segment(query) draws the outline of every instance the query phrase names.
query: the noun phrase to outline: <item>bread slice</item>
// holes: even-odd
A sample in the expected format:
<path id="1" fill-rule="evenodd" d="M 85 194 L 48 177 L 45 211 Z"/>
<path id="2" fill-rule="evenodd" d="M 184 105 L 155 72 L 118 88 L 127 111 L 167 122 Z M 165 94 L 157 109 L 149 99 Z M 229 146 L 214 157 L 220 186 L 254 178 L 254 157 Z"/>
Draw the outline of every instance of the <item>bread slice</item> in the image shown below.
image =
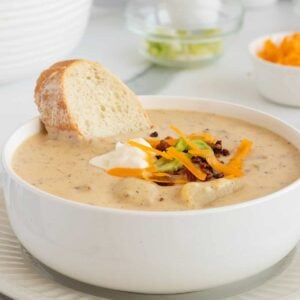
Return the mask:
<path id="1" fill-rule="evenodd" d="M 49 134 L 54 135 L 65 133 L 69 135 L 81 136 L 88 139 L 111 136 L 122 133 L 143 131 L 151 128 L 151 123 L 138 98 L 132 91 L 109 71 L 101 65 L 97 63 L 85 60 L 66 60 L 55 64 L 41 74 L 37 81 L 35 92 L 35 101 L 38 107 L 43 122 Z"/>

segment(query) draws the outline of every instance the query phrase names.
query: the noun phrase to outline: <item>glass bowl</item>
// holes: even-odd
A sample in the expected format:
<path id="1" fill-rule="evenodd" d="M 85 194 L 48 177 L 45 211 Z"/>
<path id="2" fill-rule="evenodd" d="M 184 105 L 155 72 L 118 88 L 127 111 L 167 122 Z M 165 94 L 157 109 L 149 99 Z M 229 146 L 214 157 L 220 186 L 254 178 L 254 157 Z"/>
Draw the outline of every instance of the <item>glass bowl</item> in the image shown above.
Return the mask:
<path id="1" fill-rule="evenodd" d="M 142 37 L 139 49 L 144 56 L 153 62 L 158 64 L 167 66 L 184 67 L 195 66 L 207 61 L 214 59 L 222 54 L 229 37 L 236 33 L 241 27 L 244 11 L 240 0 L 190 0 L 186 1 L 178 0 L 133 0 L 128 3 L 125 14 L 127 26 L 131 31 Z"/>

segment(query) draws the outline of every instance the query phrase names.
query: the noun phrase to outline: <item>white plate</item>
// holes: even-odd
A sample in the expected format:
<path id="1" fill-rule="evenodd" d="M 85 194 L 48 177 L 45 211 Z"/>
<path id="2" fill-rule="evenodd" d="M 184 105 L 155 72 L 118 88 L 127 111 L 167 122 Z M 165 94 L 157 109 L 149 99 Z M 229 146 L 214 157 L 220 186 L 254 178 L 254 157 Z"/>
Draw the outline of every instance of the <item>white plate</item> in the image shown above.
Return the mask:
<path id="1" fill-rule="evenodd" d="M 232 284 L 200 292 L 174 295 L 145 295 L 114 291 L 81 283 L 66 277 L 50 269 L 42 264 L 30 255 L 20 244 L 11 230 L 4 206 L 2 191 L 0 191 L 0 292 L 15 299 L 30 300 L 47 300 L 110 299 L 124 300 L 128 299 L 137 300 L 209 300 L 227 299 L 236 300 L 273 300 L 278 299 L 293 300 L 300 299 L 300 244 L 288 256 L 271 268 L 251 278 Z"/>

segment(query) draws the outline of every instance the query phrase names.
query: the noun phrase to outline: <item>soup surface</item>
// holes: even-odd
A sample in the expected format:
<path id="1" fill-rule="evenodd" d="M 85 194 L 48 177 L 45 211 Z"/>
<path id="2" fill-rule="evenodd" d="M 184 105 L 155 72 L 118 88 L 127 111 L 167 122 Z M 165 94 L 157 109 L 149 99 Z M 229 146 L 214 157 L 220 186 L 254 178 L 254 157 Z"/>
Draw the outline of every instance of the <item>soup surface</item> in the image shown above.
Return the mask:
<path id="1" fill-rule="evenodd" d="M 126 141 L 130 138 L 143 136 L 145 138 L 149 137 L 150 131 L 129 136 L 118 136 L 98 140 L 94 142 L 50 139 L 45 133 L 37 134 L 27 139 L 17 150 L 13 159 L 13 167 L 16 173 L 31 184 L 49 193 L 75 201 L 106 207 L 149 210 L 181 210 L 192 209 L 186 202 L 182 201 L 180 194 L 183 185 L 162 186 L 152 183 L 148 183 L 154 185 L 155 193 L 145 193 L 146 201 L 134 201 L 129 197 L 121 197 L 115 192 L 116 188 L 124 179 L 119 177 L 111 176 L 101 169 L 89 164 L 89 159 L 112 150 L 117 141 Z M 223 146 L 232 152 L 244 137 L 253 141 L 253 148 L 244 163 L 244 176 L 239 179 L 243 184 L 243 188 L 236 192 L 216 200 L 206 205 L 206 207 L 217 207 L 242 202 L 269 194 L 286 186 L 300 177 L 300 152 L 286 140 L 266 129 L 232 118 L 211 114 L 197 112 L 169 110 L 150 110 L 149 115 L 152 121 L 156 125 L 155 129 L 159 134 L 159 139 L 170 135 L 174 136 L 174 132 L 170 130 L 169 125 L 174 124 L 183 131 L 187 133 L 198 132 L 208 132 L 223 141 Z M 231 157 L 224 159 L 225 163 Z"/>

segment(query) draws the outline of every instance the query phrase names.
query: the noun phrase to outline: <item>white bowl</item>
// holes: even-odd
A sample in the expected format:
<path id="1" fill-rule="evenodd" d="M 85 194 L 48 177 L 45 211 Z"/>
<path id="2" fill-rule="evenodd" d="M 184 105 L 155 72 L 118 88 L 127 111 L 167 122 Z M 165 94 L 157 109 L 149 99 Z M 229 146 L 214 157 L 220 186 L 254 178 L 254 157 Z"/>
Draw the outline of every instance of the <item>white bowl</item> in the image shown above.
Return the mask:
<path id="1" fill-rule="evenodd" d="M 236 281 L 257 273 L 273 265 L 289 253 L 296 245 L 300 236 L 300 203 L 299 199 L 300 185 L 299 180 L 279 191 L 264 197 L 244 203 L 224 207 L 190 211 L 164 212 L 136 211 L 97 207 L 66 200 L 35 188 L 17 175 L 11 167 L 12 156 L 22 142 L 41 128 L 39 118 L 30 121 L 13 133 L 3 150 L 3 163 L 5 172 L 4 183 L 5 198 L 9 218 L 15 234 L 28 251 L 45 264 L 63 274 L 84 282 L 113 289 L 146 293 L 174 293 L 200 290 Z M 148 108 L 175 108 L 179 109 L 210 112 L 240 118 L 272 130 L 285 138 L 300 149 L 300 133 L 295 129 L 275 118 L 255 110 L 229 103 L 180 97 L 147 96 L 142 98 L 143 104 Z"/>
<path id="2" fill-rule="evenodd" d="M 249 51 L 251 56 L 254 68 L 254 73 L 257 87 L 261 94 L 268 99 L 277 103 L 293 106 L 300 106 L 300 95 L 299 91 L 300 71 L 300 67 L 283 65 L 270 62 L 263 59 L 257 56 L 257 52 L 262 49 L 265 40 L 270 39 L 276 43 L 280 43 L 285 36 L 293 33 L 291 32 L 281 32 L 258 38 L 251 43 L 249 47 Z"/>
<path id="3" fill-rule="evenodd" d="M 60 59 L 70 52 L 78 43 L 86 27 L 90 11 L 91 4 L 91 0 L 68 0 L 52 1 L 30 0 L 12 0 L 0 2 L 0 17 L 1 21 L 0 32 L 0 83 L 4 83 L 28 76 L 39 72 L 51 64 Z"/>

